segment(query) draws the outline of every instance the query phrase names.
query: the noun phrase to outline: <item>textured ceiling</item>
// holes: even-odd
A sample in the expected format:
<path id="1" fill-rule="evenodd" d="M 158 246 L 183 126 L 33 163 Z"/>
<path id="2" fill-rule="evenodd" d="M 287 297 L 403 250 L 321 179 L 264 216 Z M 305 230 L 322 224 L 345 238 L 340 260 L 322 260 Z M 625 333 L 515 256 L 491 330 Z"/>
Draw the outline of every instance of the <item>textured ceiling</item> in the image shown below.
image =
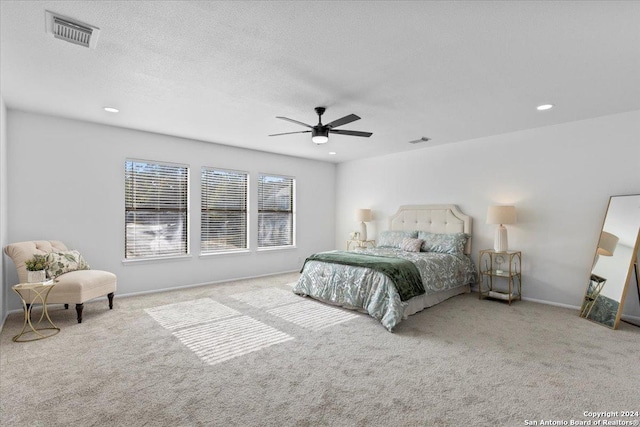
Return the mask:
<path id="1" fill-rule="evenodd" d="M 67 1 L 1 1 L 1 91 L 7 107 L 272 152 L 336 162 L 425 147 L 407 143 L 426 135 L 436 145 L 640 109 L 640 1 L 471 2 L 343 2 Z M 308 134 L 267 137 L 271 134 L 305 129 L 274 117 L 283 116 L 315 125 L 315 106 L 326 106 L 325 123 L 353 112 L 363 118 L 342 128 L 374 132 L 370 139 L 332 134 L 329 144 L 314 146 Z M 45 9 L 77 19 L 101 28 L 97 49 L 91 50 L 57 40 L 45 33 Z M 558 105 L 547 113 L 534 110 L 541 102 Z M 121 112 L 115 115 L 102 111 L 102 106 L 116 106 Z"/>

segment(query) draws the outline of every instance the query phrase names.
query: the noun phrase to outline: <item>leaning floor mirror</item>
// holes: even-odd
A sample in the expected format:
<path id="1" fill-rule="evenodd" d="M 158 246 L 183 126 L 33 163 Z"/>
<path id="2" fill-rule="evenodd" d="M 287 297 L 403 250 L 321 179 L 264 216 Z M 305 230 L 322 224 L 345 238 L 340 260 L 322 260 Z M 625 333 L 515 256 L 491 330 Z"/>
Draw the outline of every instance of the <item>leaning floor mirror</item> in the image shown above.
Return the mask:
<path id="1" fill-rule="evenodd" d="M 588 283 L 580 313 L 582 317 L 614 329 L 618 328 L 626 295 L 629 289 L 633 291 L 637 288 L 640 302 L 640 288 L 638 274 L 638 260 L 640 240 L 640 194 L 634 195 L 611 196 L 595 253 Z"/>

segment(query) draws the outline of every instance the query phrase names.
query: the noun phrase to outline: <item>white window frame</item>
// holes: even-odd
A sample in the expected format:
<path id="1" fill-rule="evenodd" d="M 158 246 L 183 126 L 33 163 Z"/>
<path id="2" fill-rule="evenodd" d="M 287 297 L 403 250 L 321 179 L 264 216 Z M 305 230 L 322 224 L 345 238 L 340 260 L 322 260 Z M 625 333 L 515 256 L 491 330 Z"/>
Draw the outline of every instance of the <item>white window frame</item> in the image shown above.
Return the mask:
<path id="1" fill-rule="evenodd" d="M 190 170 L 189 165 L 148 160 L 132 159 L 127 158 L 125 162 L 125 213 L 124 262 L 160 259 L 188 257 L 190 252 Z M 177 193 L 156 194 L 156 203 L 146 204 L 141 199 L 144 195 L 144 186 L 152 186 L 159 188 L 154 184 L 152 176 L 139 176 L 138 183 L 132 183 L 130 188 L 128 181 L 128 174 L 135 173 L 136 168 L 146 167 L 159 168 L 161 174 L 174 168 L 177 172 L 182 169 L 183 177 L 178 182 Z M 144 224 L 130 220 L 130 214 L 136 216 L 136 211 L 143 217 L 146 212 L 151 218 L 155 212 L 157 224 Z M 181 236 L 177 243 L 174 239 L 167 239 L 175 226 L 170 217 L 182 219 L 182 224 L 178 225 L 178 231 L 173 231 L 173 235 Z M 148 239 L 149 243 L 140 243 L 140 248 L 129 242 L 139 240 L 143 242 Z M 169 207 L 174 201 L 178 203 L 179 207 Z M 166 201 L 167 206 L 161 206 L 161 201 Z M 156 178 L 161 179 L 162 174 Z"/>
<path id="2" fill-rule="evenodd" d="M 249 182 L 250 176 L 248 172 L 244 171 L 232 170 L 220 168 L 203 166 L 201 169 L 201 214 L 200 255 L 211 255 L 227 253 L 247 252 L 249 249 L 249 226 L 250 222 L 249 199 Z M 203 234 L 206 228 L 208 233 L 210 232 L 205 225 L 207 220 L 206 216 L 208 211 L 219 212 L 244 212 L 244 246 L 232 248 L 225 246 L 218 249 L 205 249 L 205 243 Z M 244 198 L 244 209 L 235 209 L 233 206 L 230 210 L 220 209 L 209 209 L 205 206 L 209 197 L 208 191 L 213 191 L 213 187 L 208 184 L 215 183 L 206 179 L 204 175 L 208 172 L 213 173 L 220 173 L 240 175 L 244 176 L 244 194 L 237 195 L 233 193 L 233 197 Z M 234 236 L 231 233 L 229 237 Z"/>
<path id="3" fill-rule="evenodd" d="M 258 250 L 269 250 L 280 249 L 295 248 L 296 244 L 296 228 L 297 223 L 296 212 L 296 178 L 294 177 L 268 173 L 258 173 Z M 274 245 L 264 245 L 262 241 L 264 231 L 262 225 L 262 214 L 267 212 L 272 213 L 289 212 L 291 216 L 290 225 L 290 242 L 286 244 Z M 291 186 L 290 195 L 291 199 L 290 204 L 290 210 L 281 210 L 276 208 L 275 204 L 271 204 L 271 209 L 266 209 L 263 205 L 264 201 L 262 200 L 263 194 L 261 194 L 262 190 L 262 181 L 264 177 L 270 178 L 287 180 L 291 182 Z"/>

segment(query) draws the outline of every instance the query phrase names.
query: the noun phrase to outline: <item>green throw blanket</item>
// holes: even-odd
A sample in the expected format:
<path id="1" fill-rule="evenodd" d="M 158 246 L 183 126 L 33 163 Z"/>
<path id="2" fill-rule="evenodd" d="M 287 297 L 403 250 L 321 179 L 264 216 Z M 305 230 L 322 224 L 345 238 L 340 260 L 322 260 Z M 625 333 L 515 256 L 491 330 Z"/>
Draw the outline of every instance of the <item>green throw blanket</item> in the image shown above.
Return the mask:
<path id="1" fill-rule="evenodd" d="M 357 253 L 358 252 L 330 251 L 313 254 L 305 260 L 305 266 L 307 261 L 317 261 L 369 268 L 375 270 L 384 274 L 392 280 L 403 302 L 415 296 L 420 295 L 425 293 L 419 270 L 412 262 L 404 259 L 372 255 Z"/>

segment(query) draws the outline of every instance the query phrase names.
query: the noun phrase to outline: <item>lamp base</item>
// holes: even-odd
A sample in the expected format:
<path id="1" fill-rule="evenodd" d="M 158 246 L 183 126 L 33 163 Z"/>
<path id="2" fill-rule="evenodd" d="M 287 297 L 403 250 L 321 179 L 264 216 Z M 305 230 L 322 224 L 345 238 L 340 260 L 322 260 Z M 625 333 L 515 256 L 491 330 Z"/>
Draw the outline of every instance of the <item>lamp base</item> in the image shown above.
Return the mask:
<path id="1" fill-rule="evenodd" d="M 508 246 L 507 229 L 501 224 L 495 231 L 494 244 L 494 250 L 497 252 L 505 252 L 508 250 Z"/>
<path id="2" fill-rule="evenodd" d="M 360 234 L 359 239 L 363 241 L 366 241 L 367 239 L 367 233 L 366 224 L 365 222 L 361 222 L 360 225 Z"/>

